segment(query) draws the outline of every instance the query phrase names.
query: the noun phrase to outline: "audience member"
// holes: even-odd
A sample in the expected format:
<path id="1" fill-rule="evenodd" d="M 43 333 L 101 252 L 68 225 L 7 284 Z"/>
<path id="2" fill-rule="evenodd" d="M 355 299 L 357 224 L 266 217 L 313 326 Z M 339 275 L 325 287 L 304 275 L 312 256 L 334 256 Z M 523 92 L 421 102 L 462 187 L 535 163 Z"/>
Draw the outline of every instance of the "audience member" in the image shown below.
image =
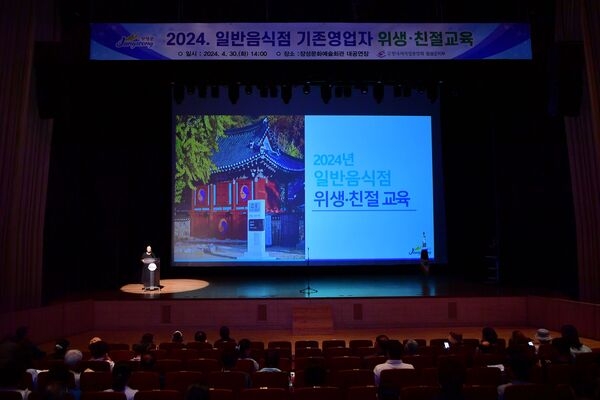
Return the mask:
<path id="1" fill-rule="evenodd" d="M 29 336 L 29 328 L 25 326 L 20 326 L 22 327 L 17 328 L 14 335 L 13 340 L 17 347 L 19 356 L 26 364 L 26 368 L 33 368 L 33 361 L 43 359 L 46 355 L 46 353 L 40 349 L 37 345 L 33 343 Z"/>
<path id="2" fill-rule="evenodd" d="M 260 367 L 258 362 L 252 358 L 251 353 L 252 348 L 250 340 L 246 338 L 239 340 L 237 348 L 238 354 L 238 358 L 241 359 L 251 360 L 254 366 L 252 372 L 258 371 Z"/>
<path id="3" fill-rule="evenodd" d="M 238 359 L 238 352 L 234 350 L 228 349 L 223 350 L 221 357 L 222 372 L 230 372 L 235 370 L 236 363 Z M 246 380 L 245 387 L 251 387 L 251 380 L 250 374 L 242 371 L 235 371 L 240 372 L 246 374 Z"/>
<path id="4" fill-rule="evenodd" d="M 66 338 L 61 338 L 56 341 L 56 342 L 54 346 L 54 352 L 49 355 L 49 358 L 56 359 L 64 359 L 64 357 L 69 347 L 70 343 Z"/>
<path id="5" fill-rule="evenodd" d="M 463 387 L 466 382 L 467 369 L 464 362 L 457 358 L 453 357 L 443 357 L 438 364 L 438 379 L 440 387 L 440 394 L 437 400 L 463 400 Z"/>
<path id="6" fill-rule="evenodd" d="M 419 346 L 418 342 L 414 339 L 408 339 L 404 345 L 404 354 L 407 355 L 417 355 L 419 352 Z"/>
<path id="7" fill-rule="evenodd" d="M 29 389 L 20 387 L 20 383 L 23 375 L 27 369 L 26 362 L 18 353 L 18 347 L 15 341 L 12 338 L 3 340 L 0 344 L 0 391 L 14 391 L 20 393 L 23 399 L 26 400 L 31 392 Z"/>
<path id="8" fill-rule="evenodd" d="M 528 345 L 528 343 L 533 340 L 532 339 L 526 336 L 522 331 L 518 330 L 514 330 L 513 332 L 512 330 L 511 336 L 509 339 L 508 346 L 517 346 Z"/>
<path id="9" fill-rule="evenodd" d="M 90 361 L 104 361 L 109 363 L 111 371 L 114 366 L 114 361 L 110 358 L 109 354 L 109 347 L 107 342 L 98 337 L 94 337 L 90 340 L 88 348 L 91 354 Z"/>
<path id="10" fill-rule="evenodd" d="M 579 353 L 586 353 L 592 351 L 590 347 L 584 344 L 580 341 L 579 334 L 577 329 L 574 325 L 570 324 L 566 324 L 561 327 L 561 336 L 569 347 L 571 354 L 575 357 Z"/>
<path id="11" fill-rule="evenodd" d="M 154 343 L 154 335 L 151 333 L 149 333 L 148 332 L 143 334 L 141 338 L 139 343 L 142 348 L 143 353 L 145 351 L 149 351 L 154 349 L 158 346 Z"/>
<path id="12" fill-rule="evenodd" d="M 72 373 L 66 365 L 62 365 L 53 365 L 47 372 L 47 376 L 46 387 L 38 388 L 38 391 L 43 392 L 43 399 L 64 399 L 68 397 L 67 393 L 72 396 L 76 400 L 77 400 L 82 396 L 78 387 L 72 387 Z"/>
<path id="13" fill-rule="evenodd" d="M 125 393 L 127 400 L 134 400 L 135 395 L 138 390 L 132 389 L 129 385 L 129 380 L 131 376 L 132 371 L 130 365 L 124 362 L 119 362 L 114 365 L 112 370 L 112 374 L 113 380 L 111 389 L 104 390 L 111 392 L 121 392 Z"/>
<path id="14" fill-rule="evenodd" d="M 265 356 L 265 366 L 258 371 L 261 372 L 279 372 L 283 371 L 279 368 L 280 353 L 278 349 L 267 349 Z"/>
<path id="15" fill-rule="evenodd" d="M 523 351 L 513 351 L 508 358 L 508 382 L 504 384 L 499 385 L 497 389 L 498 395 L 498 400 L 503 400 L 506 387 L 510 385 L 523 384 L 528 384 L 532 383 L 532 371 L 536 361 L 535 356 L 531 352 Z"/>
<path id="16" fill-rule="evenodd" d="M 395 340 L 389 339 L 385 346 L 387 359 L 386 362 L 379 364 L 375 366 L 373 371 L 374 375 L 374 383 L 378 387 L 380 378 L 381 371 L 389 369 L 414 369 L 414 366 L 412 364 L 404 363 L 402 361 L 403 347 L 399 340 Z"/>
<path id="17" fill-rule="evenodd" d="M 74 376 L 75 387 L 78 389 L 80 388 L 81 364 L 82 358 L 83 360 L 83 355 L 81 351 L 77 349 L 70 349 L 65 353 L 64 360 L 65 365 Z"/>
<path id="18" fill-rule="evenodd" d="M 210 394 L 209 387 L 204 385 L 196 384 L 191 384 L 186 390 L 184 394 L 183 400 L 210 400 Z"/>
<path id="19" fill-rule="evenodd" d="M 460 333 L 455 332 L 451 331 L 448 335 L 448 341 L 450 345 L 450 348 L 455 348 L 459 347 L 463 345 L 463 335 Z"/>
<path id="20" fill-rule="evenodd" d="M 219 339 L 216 340 L 213 345 L 216 348 L 230 348 L 234 347 L 237 343 L 235 339 L 230 336 L 230 330 L 228 326 L 221 326 L 219 332 Z"/>
<path id="21" fill-rule="evenodd" d="M 145 353 L 141 354 L 140 360 L 139 369 L 143 371 L 151 371 L 155 370 L 156 359 L 155 355 L 151 352 L 143 352 Z"/>
<path id="22" fill-rule="evenodd" d="M 172 333 L 171 338 L 171 342 L 174 343 L 179 344 L 183 346 L 185 345 L 184 341 L 184 337 L 182 331 L 178 330 L 176 330 Z"/>
<path id="23" fill-rule="evenodd" d="M 487 327 L 482 328 L 481 337 L 479 345 L 477 348 L 478 351 L 482 353 L 489 353 L 493 352 L 497 349 L 498 343 L 498 335 L 496 331 L 493 327 L 485 326 Z"/>
<path id="24" fill-rule="evenodd" d="M 375 351 L 375 355 L 381 355 L 385 356 L 386 355 L 385 344 L 389 339 L 389 337 L 385 334 L 380 334 L 375 338 L 374 345 Z"/>
<path id="25" fill-rule="evenodd" d="M 208 343 L 207 335 L 204 331 L 200 330 L 199 330 L 195 332 L 194 339 L 195 342 L 206 343 Z"/>

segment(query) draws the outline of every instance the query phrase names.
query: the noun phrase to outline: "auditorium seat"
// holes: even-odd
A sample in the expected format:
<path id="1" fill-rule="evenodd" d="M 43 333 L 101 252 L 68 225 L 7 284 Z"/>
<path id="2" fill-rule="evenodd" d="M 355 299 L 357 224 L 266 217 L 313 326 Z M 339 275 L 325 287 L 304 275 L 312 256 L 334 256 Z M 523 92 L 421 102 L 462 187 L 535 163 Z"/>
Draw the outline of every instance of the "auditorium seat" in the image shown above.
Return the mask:
<path id="1" fill-rule="evenodd" d="M 281 388 L 247 388 L 242 390 L 239 394 L 237 398 L 239 400 L 289 400 L 290 394 L 287 389 Z"/>
<path id="2" fill-rule="evenodd" d="M 463 400 L 497 400 L 498 397 L 497 386 L 483 385 L 464 385 L 462 389 Z M 531 400 L 537 400 L 535 399 L 528 399 Z"/>
<path id="3" fill-rule="evenodd" d="M 403 387 L 400 391 L 400 399 L 405 400 L 430 400 L 438 398 L 440 391 L 439 386 L 427 386 L 423 385 L 421 386 L 411 386 Z"/>
<path id="4" fill-rule="evenodd" d="M 112 373 L 109 371 L 95 371 L 93 372 L 90 371 L 81 373 L 80 378 L 80 388 L 82 392 L 95 391 L 101 391 L 112 388 Z"/>
<path id="5" fill-rule="evenodd" d="M 161 390 L 140 390 L 134 394 L 134 400 L 182 400 L 184 396 L 180 392 L 176 390 L 163 389 Z"/>
<path id="6" fill-rule="evenodd" d="M 291 392 L 291 400 L 343 400 L 343 394 L 341 389 L 337 387 L 329 386 L 313 386 L 311 387 L 305 387 L 295 388 L 293 392 Z"/>
<path id="7" fill-rule="evenodd" d="M 141 390 L 156 390 L 161 389 L 160 374 L 156 371 L 141 371 L 133 371 L 129 379 L 129 386 L 134 389 Z"/>
<path id="8" fill-rule="evenodd" d="M 309 348 L 319 348 L 319 342 L 316 340 L 296 340 L 294 343 L 294 351 L 297 352 L 299 348 L 300 349 Z"/>
<path id="9" fill-rule="evenodd" d="M 356 369 L 360 369 L 362 365 L 362 361 L 360 357 L 356 356 L 347 355 L 343 356 L 337 356 L 326 358 L 326 368 L 331 371 L 341 370 Z"/>
<path id="10" fill-rule="evenodd" d="M 81 394 L 80 400 L 126 400 L 127 398 L 124 392 L 116 392 L 110 391 L 112 392 L 100 391 L 82 391 Z"/>
<path id="11" fill-rule="evenodd" d="M 206 384 L 206 377 L 202 372 L 198 371 L 169 371 L 164 376 L 164 389 L 178 390 L 182 395 L 186 392 L 188 387 L 192 384 Z"/>
<path id="12" fill-rule="evenodd" d="M 282 372 L 256 372 L 251 375 L 252 386 L 256 388 L 265 387 L 271 387 L 287 389 L 289 388 L 290 377 L 288 372 Z"/>
<path id="13" fill-rule="evenodd" d="M 345 389 L 344 396 L 345 400 L 377 400 L 377 396 L 378 390 L 375 385 L 364 385 L 360 386 L 351 386 Z"/>
<path id="14" fill-rule="evenodd" d="M 330 381 L 331 385 L 339 387 L 343 390 L 345 390 L 351 386 L 366 386 L 374 384 L 374 376 L 372 370 L 362 369 L 340 369 L 342 370 L 331 371 L 330 376 Z"/>
<path id="15" fill-rule="evenodd" d="M 217 388 L 209 388 L 209 399 L 212 400 L 235 400 L 234 393 L 231 389 Z"/>

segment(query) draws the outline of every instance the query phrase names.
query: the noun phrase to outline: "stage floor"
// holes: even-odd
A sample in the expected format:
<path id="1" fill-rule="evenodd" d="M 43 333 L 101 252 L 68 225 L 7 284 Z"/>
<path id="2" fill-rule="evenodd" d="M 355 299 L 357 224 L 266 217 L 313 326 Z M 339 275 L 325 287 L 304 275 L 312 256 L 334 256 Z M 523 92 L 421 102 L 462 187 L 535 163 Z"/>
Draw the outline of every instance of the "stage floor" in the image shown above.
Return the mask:
<path id="1" fill-rule="evenodd" d="M 241 276 L 234 274 L 215 274 L 204 276 L 193 276 L 171 277 L 160 280 L 160 289 L 152 290 L 144 290 L 142 284 L 130 282 L 122 286 L 118 294 L 122 298 L 157 297 L 165 299 L 227 299 L 300 298 L 363 298 L 386 297 L 468 297 L 534 294 L 545 294 L 562 297 L 556 293 L 544 293 L 544 289 L 506 287 L 500 283 L 490 282 L 470 282 L 459 276 L 440 275 L 432 274 L 427 276 L 419 272 L 397 274 L 357 273 L 311 276 L 300 274 L 288 274 L 284 276 L 274 276 L 263 274 L 249 274 Z"/>

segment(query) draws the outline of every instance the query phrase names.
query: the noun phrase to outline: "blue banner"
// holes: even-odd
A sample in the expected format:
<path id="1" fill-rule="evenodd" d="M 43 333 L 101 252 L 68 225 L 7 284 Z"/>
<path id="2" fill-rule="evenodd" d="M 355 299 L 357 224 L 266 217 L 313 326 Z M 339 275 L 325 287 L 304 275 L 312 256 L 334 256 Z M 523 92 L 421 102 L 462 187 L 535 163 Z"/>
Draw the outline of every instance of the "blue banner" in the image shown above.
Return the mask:
<path id="1" fill-rule="evenodd" d="M 532 56 L 530 30 L 529 25 L 522 23 L 209 23 L 167 23 L 151 24 L 129 23 L 92 23 L 91 28 L 90 60 L 338 60 L 531 60 Z"/>

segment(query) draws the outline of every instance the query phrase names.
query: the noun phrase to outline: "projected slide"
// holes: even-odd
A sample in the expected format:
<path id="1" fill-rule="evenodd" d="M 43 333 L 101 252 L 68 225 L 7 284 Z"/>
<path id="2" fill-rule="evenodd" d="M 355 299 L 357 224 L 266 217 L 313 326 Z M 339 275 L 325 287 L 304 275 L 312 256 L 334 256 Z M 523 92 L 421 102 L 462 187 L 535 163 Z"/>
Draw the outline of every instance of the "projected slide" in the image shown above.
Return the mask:
<path id="1" fill-rule="evenodd" d="M 421 249 L 426 245 L 431 259 L 435 256 L 434 236 L 434 184 L 432 162 L 432 120 L 429 116 L 368 115 L 255 115 L 175 115 L 173 258 L 174 265 L 225 265 L 233 263 L 306 265 L 307 262 L 329 264 L 418 261 Z"/>

